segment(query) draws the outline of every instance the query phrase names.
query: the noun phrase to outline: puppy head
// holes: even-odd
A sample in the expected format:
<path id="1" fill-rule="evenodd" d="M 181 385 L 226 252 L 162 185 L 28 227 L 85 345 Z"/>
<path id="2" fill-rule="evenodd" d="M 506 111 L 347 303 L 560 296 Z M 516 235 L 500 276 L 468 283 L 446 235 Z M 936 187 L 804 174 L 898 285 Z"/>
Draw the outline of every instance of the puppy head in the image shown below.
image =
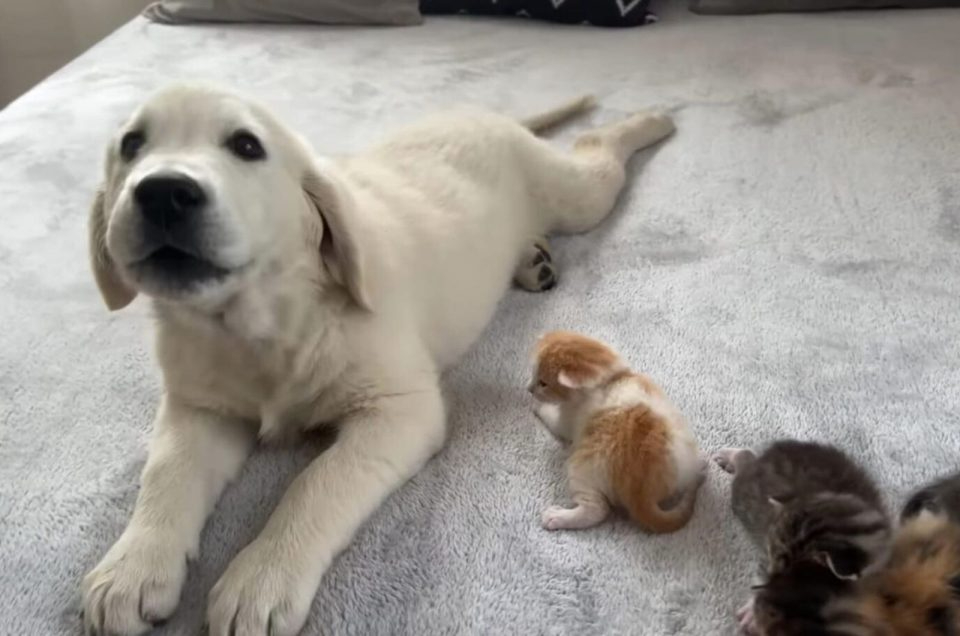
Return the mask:
<path id="1" fill-rule="evenodd" d="M 566 401 L 579 393 L 596 388 L 625 367 L 618 355 L 611 349 L 599 341 L 572 332 L 554 331 L 541 336 L 536 346 L 533 378 L 528 388 L 537 400 L 556 403 Z"/>
<path id="2" fill-rule="evenodd" d="M 335 176 L 320 168 L 306 145 L 261 107 L 228 93 L 201 86 L 177 85 L 158 92 L 133 114 L 108 146 L 104 181 L 95 199 L 89 221 L 91 260 L 97 282 L 108 308 L 117 309 L 129 304 L 138 292 L 162 300 L 206 307 L 225 301 L 256 275 L 278 270 L 311 249 L 327 277 L 347 288 L 358 304 L 369 306 L 363 280 L 362 257 L 351 222 L 350 200 Z"/>

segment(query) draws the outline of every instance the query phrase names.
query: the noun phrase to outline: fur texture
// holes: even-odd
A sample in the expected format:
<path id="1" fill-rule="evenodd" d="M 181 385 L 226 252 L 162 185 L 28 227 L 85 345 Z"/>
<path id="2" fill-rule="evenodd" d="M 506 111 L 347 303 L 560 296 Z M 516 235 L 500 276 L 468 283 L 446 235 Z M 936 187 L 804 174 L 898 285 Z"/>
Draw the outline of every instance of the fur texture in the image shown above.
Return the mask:
<path id="1" fill-rule="evenodd" d="M 560 153 L 509 117 L 481 111 L 439 115 L 412 126 L 363 154 L 334 161 L 319 161 L 307 144 L 258 104 L 206 87 L 176 86 L 158 93 L 134 114 L 108 148 L 105 178 L 90 215 L 91 262 L 107 306 L 120 309 L 141 292 L 152 300 L 157 318 L 157 349 L 165 390 L 134 511 L 125 532 L 81 584 L 85 626 L 90 633 L 141 634 L 174 611 L 205 521 L 228 481 L 236 475 L 257 440 L 293 439 L 300 432 L 333 423 L 341 426 L 336 442 L 294 480 L 257 538 L 236 556 L 209 594 L 207 617 L 211 635 L 289 635 L 300 631 L 323 573 L 372 511 L 443 445 L 445 416 L 437 376 L 479 336 L 531 244 L 551 231 L 576 232 L 591 229 L 608 214 L 624 183 L 624 163 L 635 151 L 668 135 L 674 128 L 665 116 L 642 114 L 581 136 L 574 153 Z M 158 202 L 141 187 L 155 179 L 167 180 Z M 549 114 L 534 121 L 553 123 Z"/>
<path id="2" fill-rule="evenodd" d="M 650 531 L 660 533 L 673 532 L 683 527 L 692 515 L 704 468 L 694 438 L 683 416 L 649 377 L 631 372 L 614 351 L 598 341 L 570 332 L 551 332 L 541 338 L 536 347 L 536 367 L 529 391 L 542 403 L 537 410 L 539 418 L 559 437 L 573 442 L 567 466 L 570 490 L 575 506 L 570 509 L 553 506 L 544 511 L 542 521 L 546 529 L 583 528 L 595 525 L 605 519 L 611 506 L 623 507 L 633 520 Z M 673 499 L 673 506 L 665 509 L 662 504 Z"/>

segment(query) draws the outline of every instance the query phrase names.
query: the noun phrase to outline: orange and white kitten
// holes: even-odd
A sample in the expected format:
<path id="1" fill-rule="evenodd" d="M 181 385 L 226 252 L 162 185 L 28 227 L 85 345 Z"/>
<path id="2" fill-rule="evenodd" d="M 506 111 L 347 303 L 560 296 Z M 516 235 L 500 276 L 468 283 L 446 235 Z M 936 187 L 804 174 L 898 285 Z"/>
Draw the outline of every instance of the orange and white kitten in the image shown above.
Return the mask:
<path id="1" fill-rule="evenodd" d="M 613 506 L 624 508 L 635 521 L 650 531 L 658 533 L 673 532 L 683 527 L 692 515 L 698 489 L 704 478 L 706 463 L 699 453 L 696 441 L 684 417 L 648 376 L 632 372 L 614 351 L 599 341 L 571 332 L 554 331 L 543 336 L 536 346 L 536 365 L 529 389 L 539 402 L 536 413 L 553 435 L 572 443 L 572 452 L 567 464 L 570 494 L 575 505 L 571 509 L 552 505 L 542 513 L 542 525 L 549 530 L 589 528 L 605 520 Z M 671 508 L 662 507 L 668 501 L 674 502 Z"/>

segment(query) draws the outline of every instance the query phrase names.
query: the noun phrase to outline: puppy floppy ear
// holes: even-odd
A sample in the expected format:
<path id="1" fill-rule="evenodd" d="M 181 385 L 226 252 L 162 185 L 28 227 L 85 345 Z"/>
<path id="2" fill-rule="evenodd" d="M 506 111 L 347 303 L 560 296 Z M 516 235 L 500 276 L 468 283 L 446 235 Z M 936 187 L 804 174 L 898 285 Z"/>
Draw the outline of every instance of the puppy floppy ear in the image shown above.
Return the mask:
<path id="1" fill-rule="evenodd" d="M 95 280 L 104 301 L 109 310 L 113 311 L 121 309 L 131 303 L 138 293 L 124 282 L 117 271 L 116 265 L 109 253 L 106 246 L 106 240 L 107 220 L 104 207 L 105 201 L 105 194 L 102 188 L 97 191 L 89 214 L 88 225 L 88 236 L 90 260 Z"/>
<path id="2" fill-rule="evenodd" d="M 365 277 L 365 261 L 356 228 L 352 222 L 353 202 L 346 188 L 339 185 L 331 174 L 321 173 L 318 165 L 312 165 L 303 178 L 302 186 L 309 200 L 315 207 L 323 222 L 323 233 L 319 248 L 322 263 L 336 282 L 346 288 L 355 302 L 364 309 L 372 310 L 372 305 Z"/>

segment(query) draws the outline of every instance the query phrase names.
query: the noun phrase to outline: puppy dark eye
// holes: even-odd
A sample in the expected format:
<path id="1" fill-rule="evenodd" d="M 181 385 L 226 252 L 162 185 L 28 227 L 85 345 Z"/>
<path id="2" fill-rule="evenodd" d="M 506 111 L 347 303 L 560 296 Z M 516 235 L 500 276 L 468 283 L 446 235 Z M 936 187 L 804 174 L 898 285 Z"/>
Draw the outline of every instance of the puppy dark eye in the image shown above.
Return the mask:
<path id="1" fill-rule="evenodd" d="M 538 387 L 542 388 L 546 388 L 547 387 L 547 383 L 545 381 L 541 380 L 539 380 L 538 383 Z"/>
<path id="2" fill-rule="evenodd" d="M 120 152 L 121 156 L 125 161 L 129 161 L 133 160 L 146 141 L 146 137 L 142 131 L 131 131 L 123 135 L 120 146 Z"/>
<path id="3" fill-rule="evenodd" d="M 229 137 L 226 144 L 233 154 L 246 161 L 252 161 L 261 160 L 266 157 L 266 153 L 261 143 L 257 137 L 246 131 L 241 130 L 236 132 Z"/>

